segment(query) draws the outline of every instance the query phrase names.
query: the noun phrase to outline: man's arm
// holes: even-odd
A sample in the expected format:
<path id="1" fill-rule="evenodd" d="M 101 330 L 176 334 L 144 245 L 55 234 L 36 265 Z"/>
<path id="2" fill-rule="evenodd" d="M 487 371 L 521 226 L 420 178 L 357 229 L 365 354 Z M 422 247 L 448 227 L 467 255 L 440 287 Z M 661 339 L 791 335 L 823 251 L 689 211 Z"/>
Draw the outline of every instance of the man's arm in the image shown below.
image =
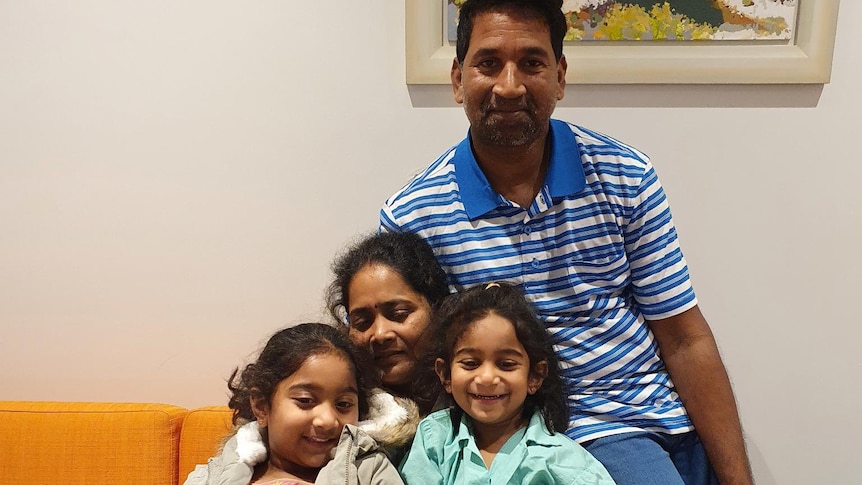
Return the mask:
<path id="1" fill-rule="evenodd" d="M 648 321 L 661 352 L 662 357 L 677 391 L 694 425 L 719 480 L 723 484 L 754 484 L 746 451 L 739 417 L 729 379 L 721 358 L 713 335 L 700 309 L 696 306 L 678 315 L 664 319 Z"/>

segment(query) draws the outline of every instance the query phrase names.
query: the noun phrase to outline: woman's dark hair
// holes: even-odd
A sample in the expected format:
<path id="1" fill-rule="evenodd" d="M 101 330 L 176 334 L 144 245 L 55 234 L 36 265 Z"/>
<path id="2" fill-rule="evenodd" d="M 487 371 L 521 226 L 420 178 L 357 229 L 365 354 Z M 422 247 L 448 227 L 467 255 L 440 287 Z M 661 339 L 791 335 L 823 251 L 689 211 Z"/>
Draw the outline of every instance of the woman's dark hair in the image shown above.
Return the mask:
<path id="1" fill-rule="evenodd" d="M 327 305 L 330 312 L 337 321 L 346 323 L 346 311 L 349 307 L 349 285 L 357 273 L 366 266 L 380 264 L 392 269 L 402 277 L 412 290 L 424 297 L 433 309 L 449 292 L 446 275 L 438 263 L 430 246 L 419 236 L 413 233 L 397 232 L 395 233 L 382 233 L 369 236 L 352 245 L 333 262 L 332 269 L 335 276 L 327 291 Z"/>
<path id="2" fill-rule="evenodd" d="M 319 323 L 303 323 L 280 330 L 271 336 L 255 362 L 247 365 L 240 373 L 239 367 L 235 368 L 228 380 L 228 387 L 231 393 L 228 405 L 233 411 L 233 424 L 240 424 L 255 419 L 250 400 L 263 398 L 269 406 L 274 393 L 279 383 L 297 371 L 310 356 L 325 354 L 339 354 L 350 364 L 357 383 L 359 411 L 360 420 L 366 415 L 368 408 L 367 398 L 369 390 L 372 386 L 367 371 L 370 367 L 365 354 L 355 347 L 342 330 L 330 325 Z"/>
<path id="3" fill-rule="evenodd" d="M 562 57 L 563 40 L 568 29 L 565 17 L 562 11 L 562 0 L 468 0 L 460 6 L 457 30 L 456 53 L 459 64 L 463 64 L 468 49 L 474 21 L 476 16 L 483 13 L 509 8 L 516 10 L 524 14 L 541 20 L 547 25 L 550 32 L 551 45 L 557 61 Z"/>
<path id="4" fill-rule="evenodd" d="M 480 285 L 459 293 L 454 294 L 444 300 L 435 316 L 436 321 L 435 327 L 440 333 L 435 340 L 434 359 L 441 358 L 444 362 L 444 372 L 448 378 L 455 347 L 461 337 L 477 321 L 493 313 L 511 322 L 518 340 L 526 351 L 532 373 L 535 365 L 542 361 L 547 362 L 547 373 L 539 389 L 532 395 L 528 394 L 524 403 L 523 416 L 527 420 L 537 409 L 541 414 L 550 432 L 564 432 L 568 427 L 569 416 L 559 362 L 546 328 L 536 317 L 534 308 L 518 287 L 503 283 L 493 283 L 488 285 Z M 449 396 L 453 409 L 452 415 L 453 423 L 460 421 L 463 412 Z"/>

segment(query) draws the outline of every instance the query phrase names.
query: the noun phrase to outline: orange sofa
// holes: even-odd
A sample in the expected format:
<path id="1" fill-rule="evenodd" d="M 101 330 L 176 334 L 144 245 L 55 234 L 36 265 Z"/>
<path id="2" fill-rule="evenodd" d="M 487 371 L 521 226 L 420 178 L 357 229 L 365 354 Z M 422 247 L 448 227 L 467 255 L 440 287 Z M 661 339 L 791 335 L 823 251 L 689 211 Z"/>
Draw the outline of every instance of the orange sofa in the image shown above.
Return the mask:
<path id="1" fill-rule="evenodd" d="M 149 403 L 46 402 L 28 401 L 0 401 L 0 481 L 4 484 L 25 484 L 62 483 L 66 485 L 180 485 L 196 464 L 206 463 L 207 458 L 215 454 L 223 438 L 231 430 L 231 412 L 225 405 L 188 409 L 173 405 Z"/>

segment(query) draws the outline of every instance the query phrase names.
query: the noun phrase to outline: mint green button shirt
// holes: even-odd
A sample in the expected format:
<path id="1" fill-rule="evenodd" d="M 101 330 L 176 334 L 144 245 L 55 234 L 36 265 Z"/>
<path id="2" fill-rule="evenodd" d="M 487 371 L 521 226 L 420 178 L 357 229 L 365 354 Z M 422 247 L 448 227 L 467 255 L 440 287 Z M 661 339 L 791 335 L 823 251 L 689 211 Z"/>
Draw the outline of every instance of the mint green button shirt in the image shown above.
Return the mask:
<path id="1" fill-rule="evenodd" d="M 406 485 L 519 485 L 523 484 L 546 485 L 554 484 L 575 485 L 611 485 L 615 483 L 601 463 L 574 441 L 560 433 L 551 434 L 547 429 L 541 415 L 537 412 L 532 415 L 528 424 L 507 440 L 492 462 L 490 468 L 486 467 L 471 432 L 468 417 L 464 414 L 454 434 L 449 409 L 432 413 L 420 422 L 411 448 L 401 464 L 400 471 Z"/>

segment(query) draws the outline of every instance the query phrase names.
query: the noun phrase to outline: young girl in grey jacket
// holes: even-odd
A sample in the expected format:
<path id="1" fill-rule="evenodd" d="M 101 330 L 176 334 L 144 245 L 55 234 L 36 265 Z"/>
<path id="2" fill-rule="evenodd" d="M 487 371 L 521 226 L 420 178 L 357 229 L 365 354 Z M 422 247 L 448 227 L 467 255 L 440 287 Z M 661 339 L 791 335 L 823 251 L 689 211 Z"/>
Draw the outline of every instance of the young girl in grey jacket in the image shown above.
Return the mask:
<path id="1" fill-rule="evenodd" d="M 307 323 L 280 330 L 270 338 L 257 360 L 240 371 L 236 368 L 227 383 L 232 395 L 229 402 L 236 430 L 225 443 L 220 453 L 190 473 L 184 485 L 218 485 L 377 484 L 403 484 L 400 476 L 380 446 L 401 446 L 412 437 L 419 416 L 414 404 L 379 391 L 369 391 L 366 377 L 362 370 L 368 368 L 363 356 L 352 345 L 343 331 L 325 324 Z"/>

